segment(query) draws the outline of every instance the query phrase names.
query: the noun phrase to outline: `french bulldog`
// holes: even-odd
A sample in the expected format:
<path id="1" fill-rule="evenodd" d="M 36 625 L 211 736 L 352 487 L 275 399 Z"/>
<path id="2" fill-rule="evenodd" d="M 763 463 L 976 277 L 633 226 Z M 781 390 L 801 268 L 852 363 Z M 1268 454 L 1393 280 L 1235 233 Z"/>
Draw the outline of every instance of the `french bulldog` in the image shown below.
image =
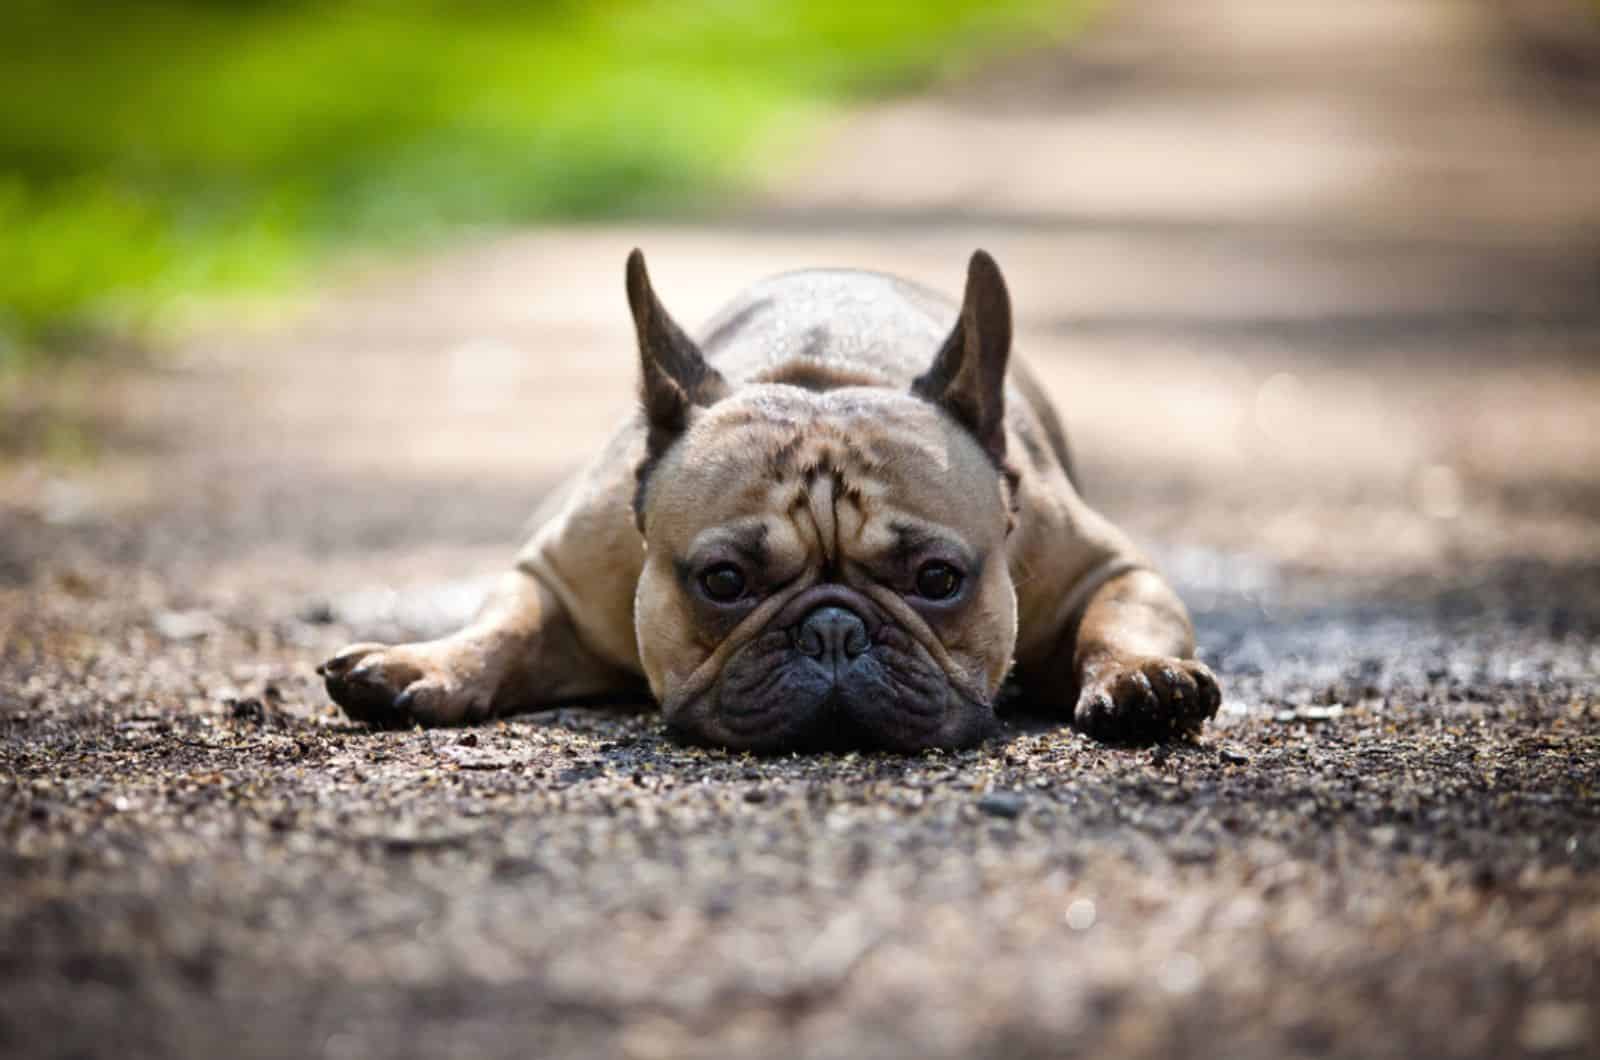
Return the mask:
<path id="1" fill-rule="evenodd" d="M 353 644 L 319 667 L 329 693 L 351 718 L 380 725 L 457 725 L 580 699 L 650 690 L 671 733 L 686 741 L 757 751 L 850 746 L 903 751 L 970 746 L 990 732 L 1007 678 L 1025 699 L 1070 713 L 1077 728 L 1107 741 L 1149 742 L 1196 731 L 1220 706 L 1216 678 L 1195 656 L 1191 622 L 1180 599 L 1122 534 L 1078 495 L 1062 425 L 1036 380 L 1012 354 L 1012 304 L 999 267 L 983 250 L 971 256 L 961 304 L 893 275 L 847 270 L 797 271 L 761 281 L 720 312 L 695 341 L 662 308 L 637 249 L 626 262 L 626 287 L 641 362 L 640 404 L 595 460 L 544 503 L 529 542 L 474 621 L 453 635 L 417 644 Z"/>

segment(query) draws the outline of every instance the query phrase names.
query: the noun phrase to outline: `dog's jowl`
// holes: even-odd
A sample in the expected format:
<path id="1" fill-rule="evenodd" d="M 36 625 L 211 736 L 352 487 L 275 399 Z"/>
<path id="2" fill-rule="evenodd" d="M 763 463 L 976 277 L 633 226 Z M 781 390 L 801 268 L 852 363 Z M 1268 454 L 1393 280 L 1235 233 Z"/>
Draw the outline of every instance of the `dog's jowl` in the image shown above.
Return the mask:
<path id="1" fill-rule="evenodd" d="M 321 667 L 330 695 L 354 718 L 384 724 L 454 725 L 648 684 L 673 732 L 685 739 L 751 750 L 857 745 L 902 750 L 971 745 L 992 727 L 997 694 L 1009 674 L 1029 702 L 1058 707 L 1084 730 L 1103 739 L 1149 741 L 1196 729 L 1218 709 L 1218 685 L 1193 655 L 1193 634 L 1182 602 L 1120 533 L 1078 497 L 1058 417 L 1012 351 L 1011 304 L 999 269 L 985 252 L 972 255 L 961 305 L 891 275 L 823 270 L 783 274 L 749 289 L 692 339 L 661 306 L 637 250 L 627 262 L 626 284 L 641 360 L 641 404 L 590 466 L 549 500 L 533 536 L 480 615 L 461 631 L 435 642 L 350 646 Z"/>

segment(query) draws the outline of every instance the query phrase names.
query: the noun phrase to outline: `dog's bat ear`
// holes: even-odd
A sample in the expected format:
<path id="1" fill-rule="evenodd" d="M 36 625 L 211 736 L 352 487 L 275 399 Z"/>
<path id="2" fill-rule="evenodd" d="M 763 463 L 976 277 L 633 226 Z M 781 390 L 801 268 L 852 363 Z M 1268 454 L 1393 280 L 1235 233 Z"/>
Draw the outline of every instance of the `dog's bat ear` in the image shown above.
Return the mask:
<path id="1" fill-rule="evenodd" d="M 668 314 L 653 292 L 641 250 L 633 249 L 626 262 L 626 289 L 636 332 L 641 364 L 641 399 L 653 436 L 660 432 L 677 434 L 686 427 L 691 407 L 713 404 L 729 392 L 725 380 L 705 359 L 698 347 Z"/>
<path id="2" fill-rule="evenodd" d="M 964 425 L 997 462 L 1005 456 L 1004 401 L 1005 376 L 1012 340 L 1012 316 L 1009 296 L 999 267 L 986 251 L 975 250 L 969 262 L 964 298 L 957 322 L 926 373 L 916 379 L 911 388 L 916 395 L 938 404 Z"/>

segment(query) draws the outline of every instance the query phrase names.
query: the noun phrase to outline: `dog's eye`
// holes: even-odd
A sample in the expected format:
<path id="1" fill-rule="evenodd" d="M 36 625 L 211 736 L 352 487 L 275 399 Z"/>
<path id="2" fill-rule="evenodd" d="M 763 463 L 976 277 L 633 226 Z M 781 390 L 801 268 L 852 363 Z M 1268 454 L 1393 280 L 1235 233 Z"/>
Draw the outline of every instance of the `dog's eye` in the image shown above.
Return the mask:
<path id="1" fill-rule="evenodd" d="M 951 565 L 941 561 L 931 561 L 922 565 L 916 576 L 916 590 L 919 595 L 930 600 L 944 600 L 953 596 L 959 591 L 962 581 L 962 573 Z"/>
<path id="2" fill-rule="evenodd" d="M 736 600 L 743 594 L 745 587 L 745 580 L 739 569 L 731 563 L 719 563 L 705 570 L 700 577 L 701 588 L 709 598 L 717 602 L 726 603 Z"/>

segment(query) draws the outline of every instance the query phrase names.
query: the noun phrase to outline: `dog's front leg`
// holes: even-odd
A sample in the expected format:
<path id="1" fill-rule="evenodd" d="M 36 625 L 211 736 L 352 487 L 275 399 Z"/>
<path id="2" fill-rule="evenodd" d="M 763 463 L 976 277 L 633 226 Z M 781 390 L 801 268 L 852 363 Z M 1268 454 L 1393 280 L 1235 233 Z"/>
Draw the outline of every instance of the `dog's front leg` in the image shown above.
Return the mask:
<path id="1" fill-rule="evenodd" d="M 453 725 L 469 723 L 612 690 L 627 682 L 616 670 L 599 661 L 579 643 L 571 621 L 557 597 L 533 575 L 516 569 L 503 577 L 476 618 L 462 630 L 438 640 L 392 646 L 365 642 L 347 647 L 319 667 L 329 694 L 351 718 L 379 725 Z"/>
<path id="2" fill-rule="evenodd" d="M 1193 658 L 1194 640 L 1190 620 L 1181 601 L 1161 577 L 1146 569 L 1133 569 L 1110 579 L 1090 596 L 1078 623 L 1072 662 L 1078 691 L 1074 714 L 1075 725 L 1098 739 L 1123 742 L 1150 742 L 1197 730 L 1219 707 L 1221 697 L 1216 679 L 1207 667 Z"/>

